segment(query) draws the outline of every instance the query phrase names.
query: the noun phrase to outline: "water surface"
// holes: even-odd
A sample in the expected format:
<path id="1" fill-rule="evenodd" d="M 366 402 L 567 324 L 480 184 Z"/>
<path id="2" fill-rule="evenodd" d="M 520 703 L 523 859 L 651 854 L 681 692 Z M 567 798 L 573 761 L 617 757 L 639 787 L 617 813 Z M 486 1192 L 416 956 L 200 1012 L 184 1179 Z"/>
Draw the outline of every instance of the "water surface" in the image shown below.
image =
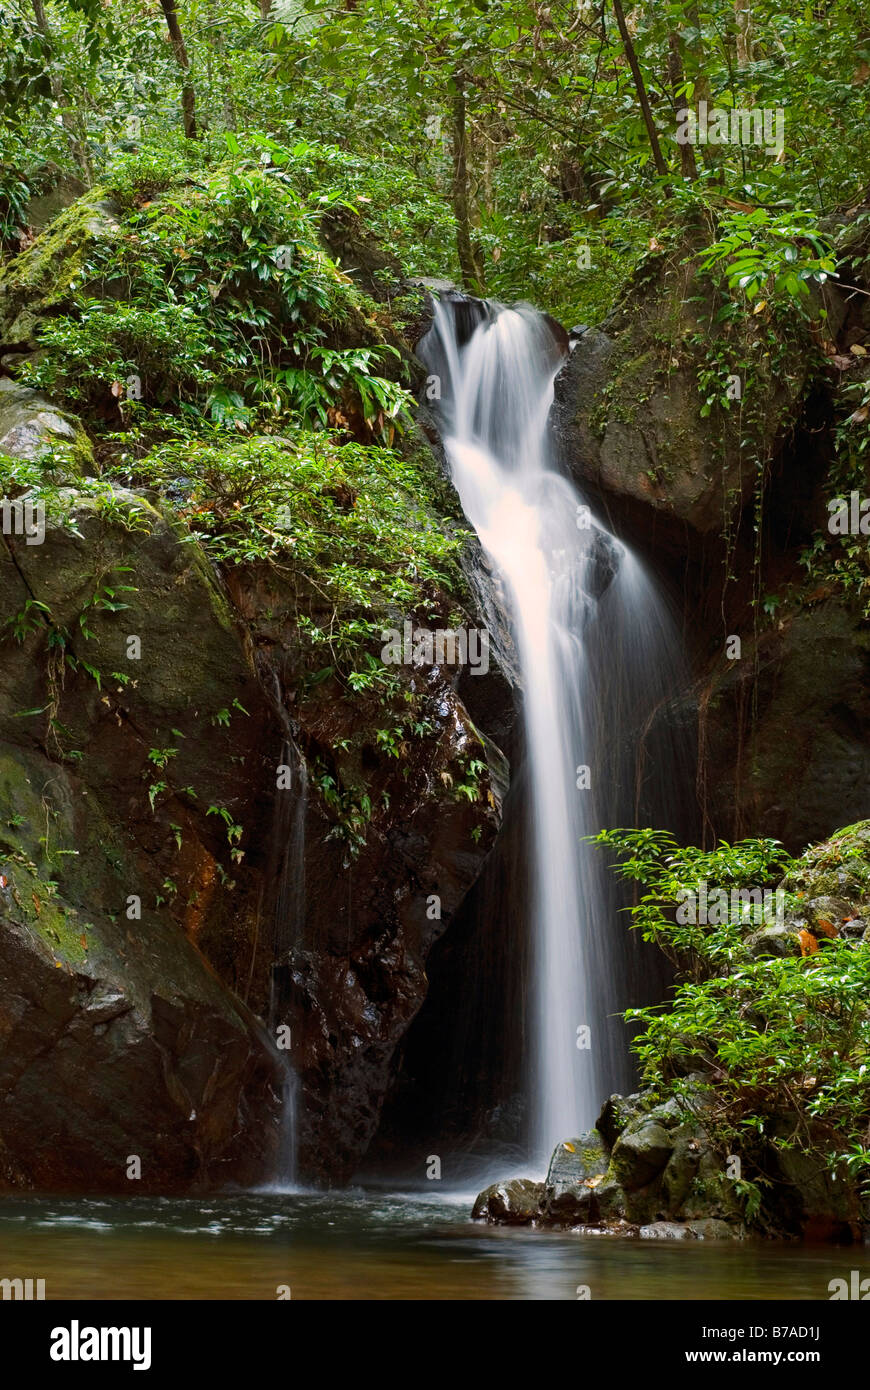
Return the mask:
<path id="1" fill-rule="evenodd" d="M 45 1278 L 48 1299 L 276 1299 L 279 1285 L 289 1285 L 293 1299 L 480 1300 L 575 1300 L 578 1286 L 588 1286 L 592 1299 L 828 1300 L 828 1281 L 861 1266 L 861 1249 L 762 1243 L 704 1242 L 667 1243 L 490 1227 L 469 1221 L 473 1193 L 400 1193 L 355 1189 L 338 1193 L 250 1193 L 200 1199 L 0 1199 L 0 1277 Z"/>

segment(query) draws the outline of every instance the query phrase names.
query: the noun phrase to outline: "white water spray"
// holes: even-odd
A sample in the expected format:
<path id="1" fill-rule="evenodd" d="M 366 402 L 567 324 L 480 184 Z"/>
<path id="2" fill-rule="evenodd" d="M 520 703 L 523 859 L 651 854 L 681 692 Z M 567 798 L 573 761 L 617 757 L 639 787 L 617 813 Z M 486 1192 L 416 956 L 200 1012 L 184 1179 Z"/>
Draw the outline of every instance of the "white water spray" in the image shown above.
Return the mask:
<path id="1" fill-rule="evenodd" d="M 441 301 L 419 355 L 443 375 L 440 415 L 451 474 L 465 511 L 504 586 L 521 672 L 532 808 L 533 960 L 531 1045 L 528 1070 L 533 1157 L 544 1164 L 556 1143 L 593 1125 L 603 1099 L 626 1078 L 625 1046 L 612 1017 L 624 1004 L 622 926 L 612 920 L 612 900 L 600 851 L 582 840 L 606 824 L 614 769 L 598 755 L 611 718 L 633 693 L 619 664 L 629 660 L 635 680 L 649 676 L 651 650 L 665 642 L 666 616 L 639 561 L 590 519 L 579 495 L 554 465 L 548 429 L 553 383 L 564 356 L 546 319 L 527 306 L 476 305 L 482 317 L 463 344 L 455 305 Z M 620 667 L 610 712 L 601 706 L 611 679 L 600 676 L 609 656 Z M 608 638 L 602 641 L 599 602 L 608 609 Z"/>

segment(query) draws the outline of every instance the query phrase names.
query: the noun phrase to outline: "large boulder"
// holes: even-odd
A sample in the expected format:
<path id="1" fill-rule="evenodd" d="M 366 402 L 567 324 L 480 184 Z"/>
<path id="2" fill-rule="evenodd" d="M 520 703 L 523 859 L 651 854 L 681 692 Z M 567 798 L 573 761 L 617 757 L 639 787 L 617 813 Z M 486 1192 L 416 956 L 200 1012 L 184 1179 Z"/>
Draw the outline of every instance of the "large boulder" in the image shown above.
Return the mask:
<path id="1" fill-rule="evenodd" d="M 517 1179 L 491 1185 L 476 1198 L 471 1217 L 476 1220 L 483 1219 L 493 1224 L 516 1225 L 530 1225 L 537 1219 L 544 1188 L 543 1184 L 526 1179 Z"/>
<path id="2" fill-rule="evenodd" d="M 610 1160 L 609 1150 L 601 1134 L 594 1129 L 578 1137 L 564 1141 L 554 1150 L 547 1174 L 542 1208 L 549 1219 L 574 1223 L 589 1223 L 595 1220 L 598 1214 L 597 1192 L 607 1172 Z"/>
<path id="3" fill-rule="evenodd" d="M 646 1186 L 662 1172 L 673 1151 L 673 1141 L 662 1125 L 650 1119 L 632 1125 L 621 1134 L 613 1148 L 612 1161 L 614 1175 L 624 1190 L 629 1191 Z"/>
<path id="4" fill-rule="evenodd" d="M 650 252 L 637 269 L 616 311 L 602 324 L 579 335 L 556 383 L 554 416 L 563 456 L 583 491 L 619 507 L 666 541 L 679 543 L 689 529 L 706 537 L 737 516 L 756 482 L 755 457 L 772 458 L 788 435 L 811 376 L 810 356 L 797 315 L 792 336 L 785 335 L 775 372 L 766 353 L 763 321 L 747 318 L 733 348 L 734 361 L 708 359 L 712 320 L 724 301 L 693 261 L 703 241 L 689 230 L 672 246 Z M 726 398 L 730 374 L 742 396 L 736 408 L 708 405 L 708 395 Z M 746 448 L 746 436 L 752 433 L 752 448 Z"/>
<path id="5" fill-rule="evenodd" d="M 19 384 L 8 377 L 0 377 L 0 453 L 27 462 L 38 462 L 51 458 L 52 464 L 59 455 L 69 473 L 89 472 L 94 464 L 90 442 L 78 418 L 57 406 L 38 391 Z"/>
<path id="6" fill-rule="evenodd" d="M 0 1182 L 56 1190 L 131 1190 L 137 1157 L 147 1191 L 179 1191 L 231 1181 L 261 1181 L 272 1174 L 279 1133 L 279 1069 L 262 1025 L 214 973 L 196 944 L 204 915 L 214 909 L 218 876 L 232 865 L 223 827 L 207 810 L 225 806 L 244 821 L 257 733 L 270 718 L 225 600 L 201 551 L 182 542 L 172 519 L 134 494 L 117 493 L 111 506 L 66 488 L 49 514 L 41 546 L 11 535 L 0 553 L 0 608 L 7 622 L 0 666 L 0 824 L 0 1033 L 4 1060 L 0 1072 Z M 237 701 L 251 712 L 230 731 L 215 717 Z"/>

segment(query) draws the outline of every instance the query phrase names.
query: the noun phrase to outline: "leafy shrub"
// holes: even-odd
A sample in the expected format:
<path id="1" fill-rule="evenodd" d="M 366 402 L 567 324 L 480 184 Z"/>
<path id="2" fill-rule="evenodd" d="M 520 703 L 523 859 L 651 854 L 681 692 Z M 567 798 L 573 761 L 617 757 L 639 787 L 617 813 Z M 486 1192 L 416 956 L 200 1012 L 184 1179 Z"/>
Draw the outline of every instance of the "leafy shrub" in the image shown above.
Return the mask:
<path id="1" fill-rule="evenodd" d="M 130 397 L 123 384 L 130 375 L 138 379 L 125 413 L 135 413 L 140 390 L 142 402 L 246 430 L 256 420 L 286 416 L 301 423 L 343 426 L 355 436 L 391 438 L 407 417 L 410 397 L 397 379 L 405 370 L 396 348 L 385 343 L 365 301 L 319 246 L 316 227 L 330 194 L 306 205 L 280 170 L 223 170 L 204 181 L 177 187 L 128 212 L 116 243 L 99 245 L 79 275 L 71 309 L 43 325 L 40 359 L 26 370 L 27 380 L 94 408 L 111 404 L 111 394 Z M 130 180 L 153 176 L 133 161 L 127 168 Z"/>
<path id="2" fill-rule="evenodd" d="M 324 432 L 298 433 L 291 439 L 261 437 L 243 441 L 226 431 L 214 430 L 204 438 L 184 437 L 158 447 L 142 460 L 123 459 L 110 475 L 127 483 L 153 485 L 171 496 L 190 529 L 217 563 L 232 565 L 268 560 L 294 571 L 307 585 L 313 584 L 329 622 L 320 625 L 306 612 L 300 614 L 299 627 L 310 648 L 324 649 L 354 689 L 390 679 L 382 662 L 365 659 L 368 647 L 383 645 L 380 635 L 387 613 L 442 608 L 445 594 L 461 592 L 463 582 L 456 558 L 466 535 L 436 511 L 438 498 L 415 464 L 393 450 L 344 442 Z"/>
<path id="3" fill-rule="evenodd" d="M 717 1104 L 707 1124 L 723 1152 L 753 1152 L 761 1142 L 773 1148 L 797 1148 L 839 1174 L 870 1174 L 870 946 L 858 938 L 821 938 L 807 955 L 754 955 L 747 946 L 747 923 L 699 924 L 677 922 L 675 908 L 681 892 L 697 891 L 700 881 L 726 889 L 770 886 L 784 877 L 792 910 L 800 907 L 803 861 L 793 861 L 775 840 L 748 840 L 706 851 L 678 846 L 670 834 L 649 830 L 604 830 L 595 839 L 617 853 L 616 873 L 645 886 L 631 913 L 634 924 L 682 967 L 672 1004 L 628 1011 L 625 1017 L 643 1028 L 633 1044 L 644 1083 L 660 1095 L 688 1094 L 684 1075 L 697 1067 L 712 1075 Z"/>

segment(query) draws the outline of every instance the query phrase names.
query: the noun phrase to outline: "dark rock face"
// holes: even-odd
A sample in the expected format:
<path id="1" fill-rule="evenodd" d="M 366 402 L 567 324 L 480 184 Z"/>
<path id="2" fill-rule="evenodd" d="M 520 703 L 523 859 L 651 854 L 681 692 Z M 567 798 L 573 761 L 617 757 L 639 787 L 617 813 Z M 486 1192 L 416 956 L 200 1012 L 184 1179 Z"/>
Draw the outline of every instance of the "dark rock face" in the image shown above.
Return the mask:
<path id="1" fill-rule="evenodd" d="M 498 746 L 514 722 L 511 691 L 494 654 L 488 675 L 474 675 L 469 666 L 424 664 L 407 677 L 430 714 L 419 742 L 384 752 L 378 699 L 351 698 L 333 682 L 310 685 L 298 629 L 302 614 L 329 625 L 333 617 L 315 584 L 254 569 L 220 576 L 174 514 L 130 493 L 99 501 L 86 483 L 62 493 L 66 516 L 51 519 L 43 546 L 12 536 L 0 550 L 0 728 L 10 751 L 0 757 L 0 819 L 9 806 L 17 829 L 0 847 L 21 858 L 0 868 L 16 892 L 5 961 L 10 1049 L 24 1048 L 17 1021 L 42 1042 L 44 1114 L 25 1097 L 25 1079 L 12 1076 L 0 1119 L 10 1181 L 110 1187 L 118 1153 L 139 1154 L 153 1191 L 272 1175 L 287 1054 L 277 1058 L 272 1027 L 289 1026 L 301 1094 L 297 1116 L 300 1176 L 331 1182 L 349 1179 L 372 1140 L 405 1033 L 427 994 L 427 957 L 481 870 L 498 828 L 510 770 Z M 121 212 L 96 189 L 57 213 L 45 231 L 0 273 L 0 356 L 11 373 L 37 350 L 41 323 L 69 307 L 70 285 L 81 286 L 90 259 L 122 236 Z M 388 341 L 411 360 L 401 329 L 422 313 L 423 293 L 401 293 L 395 260 L 376 245 L 356 216 L 338 211 L 324 219 L 322 238 L 362 287 L 391 306 L 351 313 L 343 345 Z M 78 421 L 38 393 L 4 377 L 0 394 L 0 446 L 31 462 L 50 449 L 58 483 L 75 481 L 93 469 L 92 448 Z M 57 1073 L 62 1099 L 48 1076 L 55 1026 L 20 982 L 50 899 L 58 975 L 75 981 L 58 1009 L 83 1045 Z M 349 854 L 343 806 L 329 808 L 324 788 L 344 777 L 371 793 L 364 835 Z M 63 1171 L 32 1155 L 53 1123 L 71 1135 Z M 92 1070 L 92 1105 L 74 1122 L 73 1081 Z M 472 588 L 489 606 L 468 625 L 502 619 L 486 576 Z M 422 438 L 401 444 L 412 464 L 438 471 Z M 87 1012 L 90 997 L 118 1001 L 118 1015 Z M 37 919 L 20 917 L 31 896 L 28 876 L 36 876 Z M 276 770 L 292 764 L 291 793 L 277 791 Z M 124 599 L 123 611 L 105 602 L 104 583 Z M 127 656 L 130 636 L 141 642 L 141 658 Z M 149 1122 L 143 1139 L 132 1096 Z M 141 900 L 137 917 L 126 917 L 130 896 Z"/>
<path id="2" fill-rule="evenodd" d="M 719 434 L 700 413 L 703 402 L 698 388 L 699 352 L 714 304 L 710 285 L 689 269 L 682 255 L 656 254 L 641 266 L 623 301 L 600 329 L 588 329 L 573 338 L 571 351 L 556 384 L 554 419 L 564 459 L 584 493 L 614 499 L 662 539 L 680 545 L 689 529 L 704 536 L 721 528 L 724 516 L 737 514 L 754 486 L 754 465 L 745 457 L 736 412 L 727 415 Z M 763 433 L 756 443 L 763 456 L 773 456 L 790 430 L 795 412 L 806 390 L 809 373 L 806 353 L 795 350 L 788 365 L 766 381 Z"/>
<path id="3" fill-rule="evenodd" d="M 0 1185 L 58 1191 L 186 1191 L 230 1182 L 253 1183 L 271 1174 L 277 1131 L 273 1061 L 252 1016 L 219 985 L 185 937 L 143 921 L 117 941 L 94 910 L 95 923 L 85 922 L 85 913 L 57 896 L 32 908 L 38 894 L 27 874 L 12 870 L 0 921 L 0 1035 L 4 1060 L 0 1066 Z M 140 1171 L 130 1171 L 132 1159 L 139 1159 Z"/>
<path id="4" fill-rule="evenodd" d="M 706 325 L 718 308 L 717 290 L 693 267 L 693 234 L 686 231 L 680 256 L 658 251 L 642 262 L 621 303 L 601 327 L 573 332 L 571 351 L 557 380 L 553 417 L 563 462 L 598 515 L 650 560 L 679 602 L 692 669 L 684 688 L 662 702 L 650 731 L 680 729 L 698 741 L 695 786 L 685 785 L 684 800 L 695 824 L 685 832 L 699 842 L 761 834 L 781 839 L 794 854 L 845 824 L 870 816 L 870 706 L 867 698 L 869 637 L 860 602 L 836 596 L 834 585 L 809 583 L 799 558 L 826 522 L 827 478 L 833 455 L 832 422 L 843 409 L 836 381 L 818 365 L 818 353 L 796 324 L 778 342 L 776 371 L 765 365 L 760 320 L 751 315 L 729 346 L 736 362 L 753 363 L 751 384 L 739 378 L 740 410 L 704 400 Z M 843 295 L 825 289 L 826 337 L 847 344 L 865 331 Z M 736 660 L 725 657 L 727 634 L 739 635 L 743 649 Z M 765 616 L 760 595 L 776 595 L 776 618 Z M 757 495 L 759 464 L 767 475 L 762 506 Z M 756 551 L 755 507 L 763 519 Z M 863 284 L 864 261 L 851 272 Z M 823 306 L 815 297 L 809 304 L 811 317 Z M 833 659 L 838 678 L 827 677 Z"/>
<path id="5" fill-rule="evenodd" d="M 498 828 L 509 771 L 500 751 L 485 735 L 482 748 L 457 690 L 462 672 L 445 667 L 415 669 L 410 679 L 426 694 L 434 731 L 424 742 L 409 741 L 400 759 L 378 755 L 375 736 L 383 715 L 375 700 L 348 696 L 330 682 L 304 695 L 297 621 L 299 593 L 266 568 L 235 573 L 229 582 L 238 610 L 247 620 L 260 663 L 268 670 L 292 719 L 294 740 L 309 769 L 309 786 L 326 765 L 348 785 L 365 773 L 372 810 L 364 844 L 351 854 L 312 786 L 303 810 L 303 904 L 287 940 L 276 945 L 284 1019 L 293 1027 L 292 1061 L 302 1083 L 299 1117 L 300 1166 L 308 1176 L 325 1181 L 348 1180 L 377 1131 L 383 1100 L 395 1075 L 398 1047 L 427 995 L 427 957 L 480 872 Z M 488 763 L 486 801 L 470 801 L 453 790 L 458 768 L 473 753 Z M 485 686 L 503 681 L 494 667 L 489 675 L 466 675 L 462 686 L 487 705 Z M 268 979 L 263 975 L 256 998 L 267 1008 Z M 359 748 L 359 732 L 371 725 L 371 742 Z M 309 611 L 319 620 L 318 599 L 308 594 Z"/>
<path id="6" fill-rule="evenodd" d="M 67 491 L 61 517 L 49 518 L 43 546 L 8 536 L 0 554 L 0 609 L 9 619 L 37 600 L 48 617 L 18 642 L 6 635 L 0 667 L 0 775 L 2 887 L 0 891 L 0 1179 L 3 1183 L 61 1190 L 130 1190 L 127 1166 L 131 1155 L 141 1159 L 141 1183 L 147 1191 L 176 1191 L 228 1181 L 260 1181 L 272 1171 L 278 1116 L 275 1059 L 256 1019 L 219 981 L 194 943 L 214 896 L 219 864 L 227 857 L 209 805 L 229 806 L 243 820 L 258 725 L 269 717 L 213 574 L 196 548 L 181 544 L 168 518 L 131 493 L 117 497 L 130 527 L 105 522 L 93 500 Z M 135 588 L 123 613 L 92 605 L 96 554 L 107 580 L 123 565 Z M 214 716 L 237 698 L 252 714 L 230 734 L 215 723 Z M 72 634 L 64 659 L 49 637 L 63 630 Z M 148 752 L 174 747 L 161 772 Z M 129 634 L 140 640 L 141 657 L 128 660 Z M 197 644 L 188 640 L 195 612 Z"/>
<path id="7" fill-rule="evenodd" d="M 701 800 L 722 836 L 730 839 L 760 832 L 780 839 L 796 854 L 809 843 L 870 815 L 870 632 L 863 620 L 834 598 L 827 598 L 811 609 L 788 615 L 756 644 L 749 635 L 740 661 L 717 660 L 692 704 L 698 724 L 702 758 Z M 825 678 L 834 653 L 837 681 Z"/>
<path id="8" fill-rule="evenodd" d="M 497 747 L 473 734 L 450 667 L 415 668 L 437 713 L 435 734 L 401 759 L 376 754 L 377 711 L 322 686 L 299 699 L 298 592 L 285 589 L 265 572 L 234 573 L 231 593 L 170 511 L 117 488 L 108 510 L 97 497 L 65 487 L 41 546 L 8 535 L 0 552 L 0 612 L 22 632 L 18 642 L 7 629 L 0 666 L 0 1094 L 0 1183 L 61 1190 L 128 1190 L 127 1159 L 137 1155 L 147 1191 L 171 1191 L 266 1179 L 275 1173 L 283 1070 L 264 1022 L 277 998 L 272 1023 L 289 1025 L 302 1094 L 298 1118 L 301 1173 L 326 1181 L 346 1181 L 372 1141 L 403 1035 L 427 993 L 426 956 L 477 875 L 497 829 L 507 769 Z M 316 789 L 317 770 L 339 745 L 367 713 L 373 717 L 370 780 L 375 807 L 364 849 L 351 860 Z M 276 773 L 294 739 L 308 765 L 309 797 L 276 794 Z M 488 796 L 473 802 L 453 787 L 472 751 L 491 767 Z M 303 816 L 300 858 L 291 851 L 296 813 Z M 102 582 L 126 605 L 119 610 L 99 600 Z M 69 636 L 62 656 L 51 635 Z"/>

